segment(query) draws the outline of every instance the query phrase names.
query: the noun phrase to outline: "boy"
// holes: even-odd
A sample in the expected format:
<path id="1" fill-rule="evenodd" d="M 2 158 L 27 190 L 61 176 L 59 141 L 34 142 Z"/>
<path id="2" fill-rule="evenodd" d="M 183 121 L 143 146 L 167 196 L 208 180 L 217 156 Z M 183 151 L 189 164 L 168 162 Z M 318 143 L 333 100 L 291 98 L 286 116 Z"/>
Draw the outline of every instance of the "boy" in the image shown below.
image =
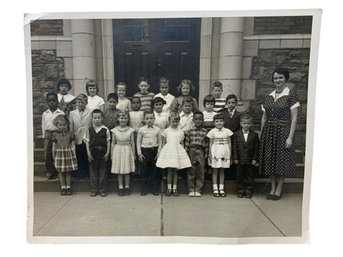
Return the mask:
<path id="1" fill-rule="evenodd" d="M 221 82 L 218 81 L 213 83 L 213 91 L 212 93 L 215 98 L 214 111 L 216 112 L 220 112 L 224 110 L 226 103 L 226 99 L 221 96 L 223 91 L 223 86 Z"/>
<path id="2" fill-rule="evenodd" d="M 160 89 L 160 93 L 159 93 L 154 96 L 154 100 L 157 97 L 159 97 L 163 99 L 166 102 L 163 107 L 162 111 L 169 114 L 171 111 L 171 106 L 175 100 L 175 96 L 171 95 L 169 92 L 169 80 L 164 77 L 161 77 L 159 81 Z"/>
<path id="3" fill-rule="evenodd" d="M 254 167 L 259 165 L 257 163 L 258 158 L 259 142 L 258 134 L 251 129 L 252 123 L 252 117 L 248 114 L 243 114 L 240 119 L 240 124 L 242 129 L 234 133 L 233 140 L 233 156 L 234 162 L 237 167 L 237 171 L 238 191 L 237 195 L 240 199 L 244 196 L 247 198 L 251 198 L 252 194 L 254 178 Z"/>
<path id="4" fill-rule="evenodd" d="M 142 196 L 146 195 L 150 186 L 153 195 L 159 195 L 160 191 L 160 187 L 161 177 L 159 171 L 156 167 L 156 161 L 160 151 L 162 143 L 161 138 L 161 132 L 158 127 L 153 125 L 155 120 L 154 113 L 150 112 L 144 112 L 144 120 L 146 125 L 140 128 L 138 132 L 137 139 L 137 149 L 139 160 L 142 166 L 141 171 L 142 182 L 141 193 Z"/>
<path id="5" fill-rule="evenodd" d="M 207 130 L 203 126 L 204 115 L 200 112 L 195 112 L 193 115 L 193 121 L 195 126 L 190 129 L 185 135 L 185 148 L 191 160 L 192 166 L 187 172 L 187 178 L 189 194 L 190 198 L 191 197 L 195 196 L 200 198 L 202 189 L 204 182 L 204 168 L 208 153 L 208 147 Z"/>
<path id="6" fill-rule="evenodd" d="M 45 111 L 42 115 L 42 135 L 44 139 L 45 160 L 45 164 L 47 169 L 46 178 L 51 179 L 59 174 L 55 168 L 52 152 L 52 148 L 53 144 L 51 138 L 51 133 L 57 130 L 57 129 L 53 123 L 53 120 L 59 115 L 63 114 L 65 113 L 58 108 L 58 95 L 54 92 L 50 92 L 46 95 L 46 99 L 49 109 Z"/>
<path id="7" fill-rule="evenodd" d="M 83 140 L 86 130 L 90 127 L 91 123 L 91 110 L 86 107 L 88 101 L 86 94 L 79 94 L 76 98 L 76 110 L 70 112 L 70 118 L 69 116 L 70 124 L 70 131 L 74 133 L 76 137 L 75 143 L 76 151 L 76 155 L 78 163 L 79 170 L 75 172 L 76 178 L 80 179 L 87 178 L 89 175 L 88 163 L 86 146 Z"/>
<path id="8" fill-rule="evenodd" d="M 110 148 L 110 133 L 108 128 L 103 125 L 103 114 L 100 109 L 94 109 L 91 114 L 92 118 L 92 124 L 86 132 L 84 139 L 86 145 L 88 160 L 92 168 L 90 170 L 90 182 L 91 192 L 90 196 L 95 197 L 99 192 L 102 197 L 107 197 L 107 170 L 106 163 L 109 158 Z"/>
<path id="9" fill-rule="evenodd" d="M 118 97 L 116 93 L 110 93 L 107 97 L 107 102 L 104 106 L 103 117 L 104 115 L 103 121 L 103 125 L 107 127 L 110 130 L 117 126 L 118 125 L 117 114 L 118 111 L 116 107 L 118 103 Z"/>
<path id="10" fill-rule="evenodd" d="M 224 118 L 224 127 L 229 129 L 233 132 L 235 132 L 239 130 L 240 128 L 240 119 L 241 113 L 236 110 L 236 106 L 238 102 L 238 101 L 237 97 L 233 94 L 231 94 L 227 96 L 226 101 L 227 108 L 225 111 L 221 112 Z"/>
<path id="11" fill-rule="evenodd" d="M 184 96 L 183 100 L 182 101 L 182 110 L 179 115 L 180 117 L 179 128 L 183 130 L 185 132 L 189 131 L 194 125 L 193 118 L 193 100 L 192 98 L 188 96 Z"/>
<path id="12" fill-rule="evenodd" d="M 150 87 L 150 86 L 147 80 L 143 78 L 141 78 L 139 83 L 138 86 L 139 90 L 140 88 L 140 92 L 134 94 L 135 97 L 139 97 L 141 101 L 141 111 L 150 111 L 152 110 L 152 106 L 151 106 L 153 98 L 154 98 L 154 93 L 148 91 Z"/>

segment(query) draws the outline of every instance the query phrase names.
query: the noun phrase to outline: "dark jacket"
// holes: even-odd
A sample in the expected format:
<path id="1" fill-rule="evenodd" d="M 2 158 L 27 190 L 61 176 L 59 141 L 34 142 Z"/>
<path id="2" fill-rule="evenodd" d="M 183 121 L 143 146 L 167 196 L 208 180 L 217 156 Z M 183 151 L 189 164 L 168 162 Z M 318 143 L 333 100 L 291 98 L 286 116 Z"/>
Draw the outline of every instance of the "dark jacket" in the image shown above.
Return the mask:
<path id="1" fill-rule="evenodd" d="M 259 138 L 257 133 L 251 130 L 249 130 L 248 138 L 246 143 L 245 141 L 242 129 L 238 131 L 233 134 L 233 147 L 232 145 L 233 153 L 233 160 L 239 160 L 239 164 L 252 164 L 252 160 L 258 161 L 259 155 L 258 150 L 259 152 Z"/>

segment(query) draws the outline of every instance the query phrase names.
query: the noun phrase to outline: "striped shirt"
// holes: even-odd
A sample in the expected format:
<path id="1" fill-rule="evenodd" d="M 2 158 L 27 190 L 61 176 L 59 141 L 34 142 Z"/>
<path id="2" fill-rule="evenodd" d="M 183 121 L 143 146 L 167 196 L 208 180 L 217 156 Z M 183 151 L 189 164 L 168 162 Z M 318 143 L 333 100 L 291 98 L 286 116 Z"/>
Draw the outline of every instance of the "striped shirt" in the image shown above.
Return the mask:
<path id="1" fill-rule="evenodd" d="M 213 118 L 217 113 L 213 111 L 214 112 L 209 112 L 205 110 L 203 111 L 204 119 L 204 125 L 203 125 L 205 129 L 206 127 L 207 131 L 209 131 L 213 128 L 214 128 Z"/>
<path id="2" fill-rule="evenodd" d="M 154 93 L 150 92 L 146 94 L 143 94 L 139 92 L 134 94 L 135 97 L 139 97 L 141 101 L 141 111 L 151 111 L 152 109 L 152 101 L 154 97 Z"/>
<path id="3" fill-rule="evenodd" d="M 222 98 L 216 98 L 215 101 L 214 110 L 215 112 L 219 112 L 223 110 L 224 110 L 226 103 L 226 99 L 221 97 Z"/>
<path id="4" fill-rule="evenodd" d="M 198 129 L 194 125 L 190 130 L 185 133 L 185 148 L 187 152 L 189 152 L 191 148 L 191 146 L 195 146 L 201 148 L 202 146 L 205 154 L 206 157 L 208 153 L 208 145 L 207 130 L 204 128 L 203 127 Z"/>

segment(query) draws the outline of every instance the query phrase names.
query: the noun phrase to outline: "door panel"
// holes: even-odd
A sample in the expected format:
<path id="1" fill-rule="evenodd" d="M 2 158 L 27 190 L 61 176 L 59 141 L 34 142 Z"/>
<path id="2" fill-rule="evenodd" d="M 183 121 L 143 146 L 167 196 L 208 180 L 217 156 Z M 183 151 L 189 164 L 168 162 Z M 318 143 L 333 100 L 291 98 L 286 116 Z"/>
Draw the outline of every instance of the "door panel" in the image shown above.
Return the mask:
<path id="1" fill-rule="evenodd" d="M 161 76 L 167 77 L 170 81 L 170 93 L 178 96 L 176 89 L 182 79 L 190 79 L 194 84 L 196 89 L 192 96 L 198 98 L 199 69 L 200 47 L 200 19 L 196 18 L 188 19 L 129 19 L 113 20 L 114 49 L 115 71 L 115 83 L 122 81 L 128 85 L 127 96 L 129 97 L 138 91 L 137 85 L 139 77 L 143 76 L 149 79 L 151 87 L 151 91 L 155 93 L 159 93 L 158 81 Z"/>

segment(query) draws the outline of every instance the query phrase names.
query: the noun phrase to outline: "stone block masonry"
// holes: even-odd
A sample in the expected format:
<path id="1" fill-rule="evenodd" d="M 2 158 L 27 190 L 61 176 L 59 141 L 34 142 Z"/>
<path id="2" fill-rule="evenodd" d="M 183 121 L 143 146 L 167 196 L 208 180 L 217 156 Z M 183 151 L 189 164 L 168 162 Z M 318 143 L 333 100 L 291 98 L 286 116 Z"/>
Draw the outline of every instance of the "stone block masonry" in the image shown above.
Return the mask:
<path id="1" fill-rule="evenodd" d="M 63 21 L 64 20 L 61 19 L 57 20 L 38 20 L 31 23 L 31 36 L 63 36 Z"/>
<path id="2" fill-rule="evenodd" d="M 312 16 L 285 16 L 281 17 L 254 17 L 254 35 L 279 34 L 311 34 L 312 26 Z"/>
<path id="3" fill-rule="evenodd" d="M 33 112 L 34 122 L 33 126 L 34 128 L 34 139 L 41 134 L 41 116 L 44 111 L 48 109 L 45 98 L 46 93 L 53 91 L 56 92 L 57 81 L 61 78 L 64 78 L 64 59 L 56 56 L 56 50 L 32 50 L 32 79 L 33 101 Z"/>

